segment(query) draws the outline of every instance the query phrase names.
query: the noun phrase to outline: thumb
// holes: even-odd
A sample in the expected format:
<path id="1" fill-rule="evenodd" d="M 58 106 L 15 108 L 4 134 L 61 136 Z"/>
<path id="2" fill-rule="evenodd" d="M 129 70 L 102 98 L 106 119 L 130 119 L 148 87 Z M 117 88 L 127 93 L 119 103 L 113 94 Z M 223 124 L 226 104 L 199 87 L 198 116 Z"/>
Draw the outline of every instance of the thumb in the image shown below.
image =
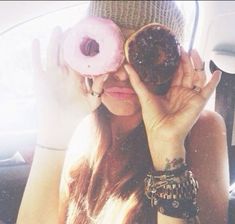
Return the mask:
<path id="1" fill-rule="evenodd" d="M 153 96 L 151 95 L 153 95 L 147 88 L 143 82 L 141 81 L 139 76 L 132 66 L 128 64 L 125 64 L 124 67 L 128 75 L 130 82 L 136 93 L 138 97 L 142 107 L 143 107 L 146 100 L 150 100 Z"/>
<path id="2" fill-rule="evenodd" d="M 143 82 L 140 80 L 139 76 L 133 68 L 128 64 L 127 63 L 124 67 L 127 72 L 130 81 L 139 99 L 141 105 L 143 116 L 143 118 L 147 127 L 151 127 L 154 120 L 160 120 L 163 114 L 162 111 L 161 99 L 157 96 L 150 92 Z"/>

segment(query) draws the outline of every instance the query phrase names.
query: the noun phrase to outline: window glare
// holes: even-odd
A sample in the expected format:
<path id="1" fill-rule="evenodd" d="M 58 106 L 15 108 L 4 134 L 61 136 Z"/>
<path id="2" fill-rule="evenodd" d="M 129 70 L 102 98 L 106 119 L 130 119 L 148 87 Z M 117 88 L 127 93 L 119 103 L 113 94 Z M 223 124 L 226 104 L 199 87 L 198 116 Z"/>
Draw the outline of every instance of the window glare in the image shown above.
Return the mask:
<path id="1" fill-rule="evenodd" d="M 44 60 L 47 45 L 53 28 L 59 25 L 65 30 L 69 27 L 74 25 L 83 15 L 85 11 L 87 4 L 81 3 L 76 7 L 70 8 L 35 19 L 17 27 L 1 36 L 0 47 L 0 55 L 1 59 L 0 64 L 0 84 L 2 85 L 16 94 L 16 96 L 31 96 L 32 92 L 32 83 L 33 77 L 32 73 L 31 50 L 31 45 L 34 38 L 38 38 L 41 43 L 41 49 Z"/>

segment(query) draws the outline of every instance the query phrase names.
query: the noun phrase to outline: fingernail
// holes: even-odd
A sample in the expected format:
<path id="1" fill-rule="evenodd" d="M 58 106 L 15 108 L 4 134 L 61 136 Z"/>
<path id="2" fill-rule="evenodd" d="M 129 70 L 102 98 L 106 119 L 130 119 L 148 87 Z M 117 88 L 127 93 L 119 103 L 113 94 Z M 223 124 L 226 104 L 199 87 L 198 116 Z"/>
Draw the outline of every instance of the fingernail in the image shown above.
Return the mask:
<path id="1" fill-rule="evenodd" d="M 223 74 L 222 73 L 222 71 L 218 69 L 217 69 L 211 74 L 216 73 L 219 75 Z"/>
<path id="2" fill-rule="evenodd" d="M 221 76 L 222 75 L 222 71 L 221 70 L 217 70 L 218 75 Z"/>

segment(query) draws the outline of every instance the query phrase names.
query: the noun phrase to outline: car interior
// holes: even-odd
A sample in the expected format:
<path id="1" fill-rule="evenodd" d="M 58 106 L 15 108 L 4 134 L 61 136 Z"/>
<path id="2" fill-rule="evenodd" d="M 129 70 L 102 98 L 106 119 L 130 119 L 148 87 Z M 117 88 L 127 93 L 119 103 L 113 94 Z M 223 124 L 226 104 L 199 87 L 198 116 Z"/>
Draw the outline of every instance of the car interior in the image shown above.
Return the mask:
<path id="1" fill-rule="evenodd" d="M 37 106 L 35 100 L 33 82 L 33 71 L 31 57 L 31 46 L 33 38 L 39 38 L 42 42 L 42 52 L 44 57 L 49 36 L 53 28 L 59 25 L 65 30 L 77 22 L 83 16 L 89 1 L 0 1 L 0 111 L 0 224 L 12 224 L 16 223 L 17 215 L 32 163 L 36 140 L 38 123 L 37 118 Z M 189 50 L 194 47 L 198 50 L 205 62 L 205 67 L 208 77 L 217 69 L 222 70 L 222 78 L 215 92 L 208 103 L 205 109 L 218 112 L 224 119 L 227 131 L 227 141 L 229 160 L 230 178 L 228 224 L 235 224 L 235 102 L 235 1 L 177 1 L 186 18 L 187 34 L 185 47 Z"/>

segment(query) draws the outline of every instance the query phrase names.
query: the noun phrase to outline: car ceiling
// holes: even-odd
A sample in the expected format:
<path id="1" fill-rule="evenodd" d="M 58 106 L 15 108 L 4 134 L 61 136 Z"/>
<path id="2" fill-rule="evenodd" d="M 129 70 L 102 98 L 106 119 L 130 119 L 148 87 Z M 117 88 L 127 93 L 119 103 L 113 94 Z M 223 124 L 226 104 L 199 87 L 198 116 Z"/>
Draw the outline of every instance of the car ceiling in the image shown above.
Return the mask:
<path id="1" fill-rule="evenodd" d="M 54 12 L 58 10 L 76 5 L 80 2 L 78 1 L 0 1 L 0 35 L 4 30 L 8 30 L 11 27 L 29 20 L 51 12 Z"/>
<path id="2" fill-rule="evenodd" d="M 79 3 L 79 1 L 0 1 L 0 32 L 20 22 L 26 21 L 32 18 L 58 10 L 63 8 L 68 7 L 75 5 Z M 208 23 L 211 19 L 220 14 L 231 12 L 235 12 L 235 1 L 200 1 L 201 9 L 200 15 L 205 14 L 208 19 Z"/>
<path id="3" fill-rule="evenodd" d="M 232 28 L 235 27 L 235 1 L 200 1 L 199 26 L 196 37 L 196 45 L 202 55 L 206 61 L 212 60 L 218 64 L 224 65 L 220 68 L 227 72 L 231 73 L 235 73 L 235 29 Z"/>

